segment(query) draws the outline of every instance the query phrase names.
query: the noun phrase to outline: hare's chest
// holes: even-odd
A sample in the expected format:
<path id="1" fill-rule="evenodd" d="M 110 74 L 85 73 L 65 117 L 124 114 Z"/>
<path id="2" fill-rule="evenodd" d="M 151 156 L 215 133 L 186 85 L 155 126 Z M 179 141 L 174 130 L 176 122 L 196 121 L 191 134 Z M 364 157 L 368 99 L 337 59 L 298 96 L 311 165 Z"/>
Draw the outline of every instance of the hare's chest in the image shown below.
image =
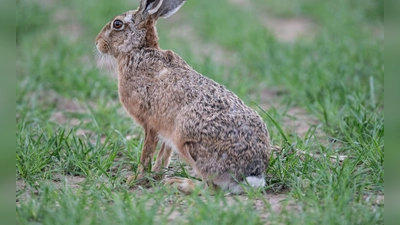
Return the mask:
<path id="1" fill-rule="evenodd" d="M 144 84 L 141 85 L 131 81 L 127 80 L 119 80 L 118 85 L 118 89 L 119 97 L 120 101 L 129 113 L 132 116 L 139 122 L 143 120 L 139 118 L 145 118 L 147 114 L 151 113 L 151 97 L 149 93 L 149 86 Z"/>

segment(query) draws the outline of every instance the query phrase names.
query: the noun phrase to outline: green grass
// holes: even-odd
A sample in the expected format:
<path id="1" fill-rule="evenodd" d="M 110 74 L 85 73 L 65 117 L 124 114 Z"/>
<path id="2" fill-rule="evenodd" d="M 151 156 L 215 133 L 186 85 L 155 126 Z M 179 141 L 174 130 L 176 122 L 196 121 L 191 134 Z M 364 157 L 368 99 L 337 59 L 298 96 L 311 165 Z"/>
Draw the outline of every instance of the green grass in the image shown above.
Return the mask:
<path id="1" fill-rule="evenodd" d="M 18 0 L 17 5 L 17 46 L 16 133 L 17 141 L 16 164 L 17 189 L 16 194 L 16 224 L 263 224 L 267 222 L 274 224 L 383 224 L 383 203 L 377 203 L 376 199 L 383 195 L 384 189 L 383 42 L 383 3 L 377 0 L 335 1 L 302 0 L 296 1 L 256 0 L 242 8 L 228 0 L 211 2 L 189 0 L 177 14 L 166 20 L 161 19 L 158 24 L 161 48 L 172 49 L 198 71 L 222 84 L 237 94 L 249 105 L 260 112 L 268 127 L 274 144 L 283 148 L 272 156 L 267 180 L 268 188 L 264 191 L 250 191 L 246 196 L 204 195 L 181 196 L 159 182 L 154 182 L 151 189 L 132 189 L 125 184 L 126 176 L 137 171 L 144 132 L 123 111 L 118 99 L 116 80 L 96 65 L 94 39 L 104 24 L 115 15 L 136 7 L 138 3 L 124 1 L 85 2 L 74 0 L 68 2 L 55 0 L 45 4 L 36 1 Z M 266 15 L 277 18 L 308 18 L 313 24 L 313 35 L 302 37 L 293 42 L 282 42 L 262 23 Z M 314 120 L 307 132 L 300 133 L 290 127 L 288 119 L 300 121 L 304 118 L 291 113 L 299 110 Z M 223 56 L 233 60 L 225 65 L 198 51 L 203 46 L 216 46 Z M 282 194 L 286 197 L 279 213 L 270 208 L 270 199 Z M 182 176 L 189 176 L 187 168 L 174 161 L 171 173 Z M 174 36 L 170 32 L 184 26 L 192 27 L 193 33 Z M 277 90 L 278 94 L 272 97 L 264 94 L 266 90 Z M 336 162 L 332 159 L 337 156 L 348 156 L 344 161 Z M 84 180 L 77 184 L 72 181 L 77 178 Z M 299 154 L 299 150 L 313 155 Z"/>

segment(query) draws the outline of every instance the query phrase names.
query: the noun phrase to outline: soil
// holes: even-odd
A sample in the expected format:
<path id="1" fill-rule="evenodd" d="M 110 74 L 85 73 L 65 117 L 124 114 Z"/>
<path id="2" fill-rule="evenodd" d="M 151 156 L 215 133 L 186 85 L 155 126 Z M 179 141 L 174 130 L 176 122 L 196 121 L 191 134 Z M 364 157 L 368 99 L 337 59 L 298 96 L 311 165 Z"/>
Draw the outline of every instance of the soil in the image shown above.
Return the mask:
<path id="1" fill-rule="evenodd" d="M 262 23 L 269 29 L 273 32 L 277 39 L 282 42 L 287 42 L 291 43 L 296 41 L 298 38 L 302 37 L 311 38 L 314 34 L 314 29 L 315 25 L 310 19 L 305 17 L 291 18 L 278 18 L 264 15 L 261 18 Z"/>
<path id="2" fill-rule="evenodd" d="M 302 38 L 304 37 L 309 39 L 313 37 L 316 31 L 316 25 L 310 18 L 304 17 L 300 17 L 282 18 L 273 16 L 268 12 L 259 13 L 259 19 L 266 28 L 272 32 L 279 41 L 284 42 L 290 43 L 295 42 L 298 38 Z M 255 6 L 250 1 L 242 0 L 229 0 L 230 3 L 242 9 L 255 9 Z"/>
<path id="3" fill-rule="evenodd" d="M 201 61 L 207 58 L 211 59 L 215 63 L 222 66 L 230 67 L 236 64 L 239 60 L 235 56 L 234 52 L 229 51 L 220 46 L 216 44 L 203 42 L 197 34 L 196 30 L 191 26 L 187 24 L 181 24 L 181 23 L 173 26 L 169 33 L 169 38 L 177 40 L 181 40 L 185 45 L 189 45 L 186 47 L 196 53 L 195 55 L 195 59 Z M 174 20 L 168 23 L 172 23 L 176 20 L 178 24 L 180 21 L 184 21 L 183 19 L 181 20 L 178 18 L 174 18 Z"/>

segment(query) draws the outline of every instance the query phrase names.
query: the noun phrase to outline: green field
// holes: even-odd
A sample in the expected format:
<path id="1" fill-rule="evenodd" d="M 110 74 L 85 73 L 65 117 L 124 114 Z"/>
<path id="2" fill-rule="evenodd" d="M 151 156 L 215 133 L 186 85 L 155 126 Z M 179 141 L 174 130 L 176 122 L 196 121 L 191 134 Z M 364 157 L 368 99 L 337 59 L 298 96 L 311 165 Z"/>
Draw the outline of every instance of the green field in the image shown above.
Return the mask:
<path id="1" fill-rule="evenodd" d="M 280 147 L 275 150 L 267 174 L 267 186 L 265 190 L 253 190 L 243 195 L 233 196 L 222 193 L 184 196 L 157 181 L 152 182 L 152 188 L 125 185 L 126 177 L 137 171 L 144 132 L 124 111 L 118 99 L 115 69 L 106 57 L 99 56 L 93 41 L 102 27 L 114 16 L 137 7 L 139 1 L 17 0 L 16 125 L 17 150 L 16 155 L 16 224 L 141 224 L 247 224 L 383 224 L 384 200 L 384 121 L 383 86 L 384 74 L 383 51 L 383 0 L 339 0 L 335 1 L 307 0 L 290 1 L 266 0 L 224 0 L 216 1 L 190 0 L 174 15 L 167 19 L 161 19 L 157 25 L 162 49 L 172 49 L 200 73 L 222 84 L 235 93 L 248 105 L 257 110 L 267 124 L 273 144 Z M 175 176 L 190 177 L 192 172 L 175 156 L 168 173 Z"/>

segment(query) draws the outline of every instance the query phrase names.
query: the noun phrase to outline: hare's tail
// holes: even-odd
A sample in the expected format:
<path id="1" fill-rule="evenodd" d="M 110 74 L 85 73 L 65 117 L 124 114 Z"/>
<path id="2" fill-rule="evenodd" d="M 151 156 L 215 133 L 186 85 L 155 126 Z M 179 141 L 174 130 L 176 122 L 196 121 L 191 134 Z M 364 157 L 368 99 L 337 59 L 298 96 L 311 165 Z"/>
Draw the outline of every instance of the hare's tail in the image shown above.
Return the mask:
<path id="1" fill-rule="evenodd" d="M 246 177 L 246 179 L 245 183 L 249 185 L 254 188 L 260 188 L 265 186 L 266 182 L 265 183 L 265 179 L 264 177 L 248 176 L 250 177 Z"/>
<path id="2" fill-rule="evenodd" d="M 266 183 L 264 177 L 260 176 L 261 177 L 253 176 L 249 176 L 243 181 L 239 183 L 232 181 L 228 183 L 219 183 L 219 185 L 222 189 L 230 192 L 234 194 L 240 194 L 242 193 L 249 188 L 253 188 L 255 189 L 262 188 L 264 187 Z"/>

